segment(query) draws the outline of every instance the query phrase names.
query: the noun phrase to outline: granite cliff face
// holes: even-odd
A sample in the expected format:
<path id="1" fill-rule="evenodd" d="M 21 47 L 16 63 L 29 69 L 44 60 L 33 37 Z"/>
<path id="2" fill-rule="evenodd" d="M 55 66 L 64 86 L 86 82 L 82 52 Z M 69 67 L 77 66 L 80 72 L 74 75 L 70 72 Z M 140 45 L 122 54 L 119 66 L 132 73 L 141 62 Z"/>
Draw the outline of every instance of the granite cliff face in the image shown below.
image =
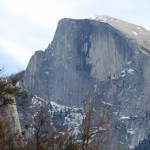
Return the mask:
<path id="1" fill-rule="evenodd" d="M 93 19 L 84 19 L 80 20 L 68 19 L 66 18 L 59 21 L 57 29 L 54 38 L 52 42 L 45 51 L 36 51 L 30 60 L 24 75 L 25 87 L 34 94 L 35 94 L 47 100 L 52 100 L 64 105 L 73 106 L 81 106 L 83 98 L 87 93 L 96 94 L 97 96 L 97 102 L 102 101 L 109 103 L 113 106 L 114 112 L 118 121 L 124 124 L 123 128 L 117 124 L 114 130 L 117 129 L 124 130 L 126 134 L 124 134 L 125 138 L 120 142 L 120 146 L 126 140 L 129 149 L 132 149 L 136 145 L 138 145 L 139 141 L 146 137 L 150 129 L 150 104 L 149 100 L 150 94 L 150 37 L 150 32 L 143 28 L 114 18 L 102 16 L 103 17 L 97 17 Z"/>
<path id="2" fill-rule="evenodd" d="M 58 23 L 58 27 L 54 38 L 52 42 L 49 46 L 45 51 L 37 51 L 32 57 L 26 70 L 25 75 L 26 87 L 36 94 L 44 98 L 49 99 L 51 98 L 55 100 L 59 99 L 63 100 L 64 104 L 71 105 L 79 105 L 82 100 L 84 94 L 92 87 L 94 82 L 100 81 L 104 79 L 111 74 L 115 74 L 121 70 L 125 64 L 131 60 L 134 54 L 134 47 L 137 47 L 131 43 L 128 38 L 119 31 L 106 23 L 90 20 L 83 20 L 63 19 Z"/>

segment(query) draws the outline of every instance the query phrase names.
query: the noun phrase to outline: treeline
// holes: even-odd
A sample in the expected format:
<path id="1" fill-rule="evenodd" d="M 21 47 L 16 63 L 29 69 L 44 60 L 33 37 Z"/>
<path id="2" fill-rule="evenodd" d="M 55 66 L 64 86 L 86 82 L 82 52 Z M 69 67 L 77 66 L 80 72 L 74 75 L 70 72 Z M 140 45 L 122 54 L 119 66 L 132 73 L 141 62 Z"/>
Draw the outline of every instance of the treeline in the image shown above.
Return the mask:
<path id="1" fill-rule="evenodd" d="M 85 97 L 83 105 L 83 117 L 80 124 L 78 126 L 74 127 L 68 133 L 68 130 L 64 130 L 63 127 L 58 129 L 53 126 L 53 116 L 48 113 L 49 109 L 45 106 L 40 106 L 38 110 L 30 107 L 31 102 L 29 98 L 29 93 L 25 90 L 24 90 L 19 87 L 19 83 L 23 82 L 19 76 L 12 76 L 8 78 L 4 77 L 0 77 L 0 150 L 12 150 L 10 149 L 26 150 L 80 150 L 78 149 L 85 150 L 98 150 L 105 145 L 108 146 L 106 135 L 108 134 L 110 127 L 108 116 L 110 109 L 109 107 L 102 107 L 94 105 L 93 97 L 89 95 Z M 16 108 L 21 108 L 20 116 L 18 119 L 18 112 Z M 18 126 L 13 126 L 13 122 L 17 122 L 16 125 Z M 16 104 L 16 98 L 19 99 Z M 21 126 L 19 120 L 21 120 Z"/>

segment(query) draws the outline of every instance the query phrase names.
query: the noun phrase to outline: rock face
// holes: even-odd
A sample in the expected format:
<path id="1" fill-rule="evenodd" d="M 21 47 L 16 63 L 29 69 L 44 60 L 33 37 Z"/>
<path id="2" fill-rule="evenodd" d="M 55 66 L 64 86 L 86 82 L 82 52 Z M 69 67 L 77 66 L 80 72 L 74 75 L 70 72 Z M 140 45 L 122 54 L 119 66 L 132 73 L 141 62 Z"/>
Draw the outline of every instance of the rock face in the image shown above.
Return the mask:
<path id="1" fill-rule="evenodd" d="M 0 114 L 0 135 L 3 133 L 3 136 L 0 136 L 0 146 L 1 149 L 7 149 L 11 148 L 17 150 L 19 150 L 24 147 L 23 142 L 23 138 L 21 133 L 22 133 L 21 127 L 19 119 L 18 112 L 16 106 L 17 105 L 13 105 L 7 104 L 9 105 L 3 106 L 1 107 Z M 2 147 L 4 146 L 5 148 Z M 15 99 L 14 100 L 15 102 Z"/>
<path id="2" fill-rule="evenodd" d="M 131 60 L 134 54 L 133 48 L 127 37 L 117 30 L 108 24 L 101 22 L 89 20 L 80 20 L 64 19 L 59 22 L 57 30 L 53 41 L 45 51 L 38 51 L 32 57 L 26 70 L 25 75 L 26 87 L 36 94 L 44 98 L 48 99 L 52 98 L 54 100 L 60 99 L 63 100 L 64 104 L 71 105 L 79 105 L 82 100 L 84 94 L 88 92 L 89 88 L 93 86 L 93 83 L 102 80 L 111 74 L 115 74 L 120 71 L 127 62 Z"/>
<path id="3" fill-rule="evenodd" d="M 137 26 L 114 18 L 102 16 L 91 19 L 75 20 L 66 18 L 59 21 L 57 29 L 54 38 L 52 42 L 45 51 L 36 51 L 30 60 L 24 75 L 25 87 L 34 94 L 48 100 L 52 100 L 68 106 L 81 106 L 84 96 L 90 93 L 96 94 L 98 98 L 97 102 L 104 101 L 113 105 L 115 114 L 117 119 L 125 124 L 123 128 L 126 130 L 126 138 L 129 149 L 137 145 L 147 134 L 150 130 L 150 104 L 149 100 L 150 94 L 150 37 L 150 32 L 142 27 Z M 121 128 L 118 124 L 115 128 Z M 121 143 L 124 141 L 118 141 Z"/>

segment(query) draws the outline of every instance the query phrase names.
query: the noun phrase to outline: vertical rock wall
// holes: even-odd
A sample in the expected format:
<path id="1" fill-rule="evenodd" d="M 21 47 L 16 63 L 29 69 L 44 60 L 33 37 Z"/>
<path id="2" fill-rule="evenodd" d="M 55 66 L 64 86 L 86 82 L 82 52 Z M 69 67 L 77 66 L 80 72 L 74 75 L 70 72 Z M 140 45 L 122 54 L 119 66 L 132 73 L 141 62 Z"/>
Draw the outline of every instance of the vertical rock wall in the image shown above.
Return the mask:
<path id="1" fill-rule="evenodd" d="M 102 80 L 111 74 L 115 74 L 120 71 L 127 62 L 133 57 L 134 51 L 132 46 L 126 37 L 120 32 L 106 23 L 101 23 L 96 21 L 86 20 L 79 20 L 63 19 L 58 23 L 58 27 L 55 34 L 53 41 L 45 51 L 37 51 L 32 57 L 29 63 L 24 76 L 25 82 L 25 87 L 35 94 L 42 97 L 46 99 L 52 99 L 55 101 L 61 101 L 65 104 L 70 106 L 75 105 L 80 106 L 82 102 L 83 97 L 89 92 L 87 91 L 93 90 L 93 84 L 98 81 Z"/>
<path id="2" fill-rule="evenodd" d="M 90 92 L 96 94 L 98 98 L 96 102 L 104 101 L 111 104 L 114 109 L 114 113 L 119 122 L 116 126 L 117 130 L 119 129 L 118 135 L 125 135 L 124 139 L 127 140 L 128 146 L 129 149 L 134 147 L 141 140 L 145 137 L 150 130 L 149 125 L 149 117 L 150 107 L 149 97 L 150 83 L 150 52 L 149 43 L 144 44 L 145 38 L 149 39 L 149 31 L 134 25 L 119 21 L 114 21 L 112 19 L 110 23 L 86 19 L 82 20 L 67 19 L 63 19 L 59 21 L 54 38 L 52 42 L 45 51 L 37 51 L 31 58 L 24 75 L 25 84 L 24 85 L 29 91 L 47 100 L 52 100 L 64 105 L 75 106 L 81 106 L 84 97 Z M 123 143 L 121 140 L 117 142 Z M 120 123 L 124 125 L 119 126 Z M 122 134 L 126 132 L 126 134 Z M 115 133 L 115 126 L 114 131 Z"/>

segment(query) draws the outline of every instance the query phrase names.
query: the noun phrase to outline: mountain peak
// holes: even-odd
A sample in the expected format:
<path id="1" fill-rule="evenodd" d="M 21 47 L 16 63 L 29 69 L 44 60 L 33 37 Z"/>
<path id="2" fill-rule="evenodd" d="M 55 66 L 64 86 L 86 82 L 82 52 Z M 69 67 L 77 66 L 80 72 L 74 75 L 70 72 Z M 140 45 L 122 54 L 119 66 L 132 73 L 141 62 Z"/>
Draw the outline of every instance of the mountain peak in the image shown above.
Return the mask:
<path id="1" fill-rule="evenodd" d="M 129 38 L 130 38 L 134 39 L 138 41 L 140 45 L 144 47 L 150 51 L 150 31 L 146 29 L 143 27 L 136 25 L 132 23 L 127 22 L 122 20 L 107 16 L 103 15 L 101 16 L 97 15 L 94 17 L 90 19 L 92 19 L 98 21 L 107 23 L 119 30 Z"/>
<path id="2" fill-rule="evenodd" d="M 92 95 L 95 106 L 100 106 L 102 101 L 102 103 L 112 105 L 115 117 L 111 119 L 112 121 L 116 119 L 118 123 L 113 126 L 113 135 L 119 136 L 113 140 L 115 146 L 123 142 L 122 146 L 127 146 L 121 149 L 128 150 L 133 147 L 137 146 L 140 140 L 145 138 L 150 129 L 147 125 L 150 119 L 150 105 L 149 101 L 150 81 L 150 32 L 144 28 L 121 20 L 106 16 L 98 16 L 93 19 L 73 19 L 65 18 L 59 21 L 57 29 L 53 40 L 47 49 L 41 53 L 40 51 L 36 52 L 30 61 L 24 75 L 24 87 L 34 94 L 45 99 L 53 101 L 66 106 L 83 106 L 84 99 L 88 94 Z M 120 123 L 123 123 L 123 129 Z M 119 148 L 113 147 L 114 150 Z"/>

